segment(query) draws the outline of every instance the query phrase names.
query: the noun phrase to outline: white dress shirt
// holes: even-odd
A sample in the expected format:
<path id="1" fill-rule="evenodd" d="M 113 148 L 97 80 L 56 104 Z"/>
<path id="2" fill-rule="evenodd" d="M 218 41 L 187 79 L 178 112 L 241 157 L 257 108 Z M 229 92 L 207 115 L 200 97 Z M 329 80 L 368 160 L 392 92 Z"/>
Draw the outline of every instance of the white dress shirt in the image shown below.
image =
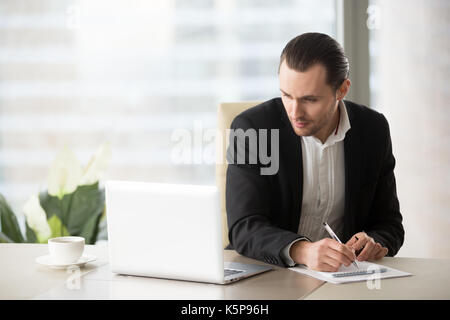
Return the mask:
<path id="1" fill-rule="evenodd" d="M 343 222 L 345 199 L 345 173 L 344 140 L 346 133 L 350 128 L 350 124 L 347 112 L 343 100 L 338 103 L 340 115 L 337 127 L 327 139 L 324 144 L 315 136 L 306 136 L 301 138 L 303 169 L 303 191 L 301 215 L 300 221 L 298 229 L 298 234 L 306 237 L 314 242 L 329 236 L 322 224 L 323 222 L 327 222 L 340 239 L 343 234 Z M 290 247 L 297 241 L 304 240 L 306 238 L 297 239 L 285 247 L 282 252 L 282 257 L 286 264 L 293 266 L 295 264 L 289 254 Z"/>

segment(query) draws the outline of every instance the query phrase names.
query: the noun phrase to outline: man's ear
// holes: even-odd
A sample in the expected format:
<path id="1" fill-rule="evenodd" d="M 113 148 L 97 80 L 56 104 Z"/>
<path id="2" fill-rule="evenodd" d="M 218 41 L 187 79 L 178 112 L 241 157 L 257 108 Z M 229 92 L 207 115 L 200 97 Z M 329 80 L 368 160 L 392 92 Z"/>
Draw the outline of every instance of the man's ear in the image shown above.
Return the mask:
<path id="1" fill-rule="evenodd" d="M 351 85 L 351 82 L 348 78 L 344 80 L 341 85 L 337 91 L 337 100 L 341 100 L 344 99 L 344 98 L 348 92 Z"/>

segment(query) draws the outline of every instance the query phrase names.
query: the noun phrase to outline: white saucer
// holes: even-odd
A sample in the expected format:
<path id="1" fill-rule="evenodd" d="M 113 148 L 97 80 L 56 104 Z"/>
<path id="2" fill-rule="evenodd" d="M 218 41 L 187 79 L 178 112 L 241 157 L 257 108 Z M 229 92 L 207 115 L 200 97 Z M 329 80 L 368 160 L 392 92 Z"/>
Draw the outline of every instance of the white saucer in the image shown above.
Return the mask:
<path id="1" fill-rule="evenodd" d="M 58 263 L 53 263 L 51 258 L 50 255 L 46 255 L 42 256 L 36 258 L 36 262 L 39 264 L 55 269 L 64 269 L 71 266 L 83 267 L 85 264 L 97 260 L 97 256 L 85 254 L 76 261 L 77 262 L 64 264 Z"/>

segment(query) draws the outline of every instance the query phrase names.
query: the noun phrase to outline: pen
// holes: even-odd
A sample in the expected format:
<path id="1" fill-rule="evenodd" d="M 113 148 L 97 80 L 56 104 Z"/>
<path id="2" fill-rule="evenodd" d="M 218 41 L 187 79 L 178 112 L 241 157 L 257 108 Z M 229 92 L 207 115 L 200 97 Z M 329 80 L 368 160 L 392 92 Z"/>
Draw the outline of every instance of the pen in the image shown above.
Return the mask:
<path id="1" fill-rule="evenodd" d="M 342 244 L 342 243 L 335 233 L 334 232 L 326 222 L 324 222 L 323 225 L 326 230 L 332 238 Z M 358 265 L 357 265 L 356 261 L 354 261 L 352 262 L 355 267 L 359 269 Z"/>

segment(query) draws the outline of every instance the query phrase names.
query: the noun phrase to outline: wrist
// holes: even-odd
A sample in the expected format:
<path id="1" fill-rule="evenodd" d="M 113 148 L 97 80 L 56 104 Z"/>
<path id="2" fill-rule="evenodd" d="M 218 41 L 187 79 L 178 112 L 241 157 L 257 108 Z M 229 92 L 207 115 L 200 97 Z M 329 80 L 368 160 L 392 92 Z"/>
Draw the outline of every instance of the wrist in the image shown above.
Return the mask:
<path id="1" fill-rule="evenodd" d="M 296 242 L 291 246 L 289 253 L 290 256 L 295 263 L 308 265 L 307 264 L 307 256 L 308 248 L 309 248 L 311 244 L 309 241 L 305 240 L 301 240 Z"/>

